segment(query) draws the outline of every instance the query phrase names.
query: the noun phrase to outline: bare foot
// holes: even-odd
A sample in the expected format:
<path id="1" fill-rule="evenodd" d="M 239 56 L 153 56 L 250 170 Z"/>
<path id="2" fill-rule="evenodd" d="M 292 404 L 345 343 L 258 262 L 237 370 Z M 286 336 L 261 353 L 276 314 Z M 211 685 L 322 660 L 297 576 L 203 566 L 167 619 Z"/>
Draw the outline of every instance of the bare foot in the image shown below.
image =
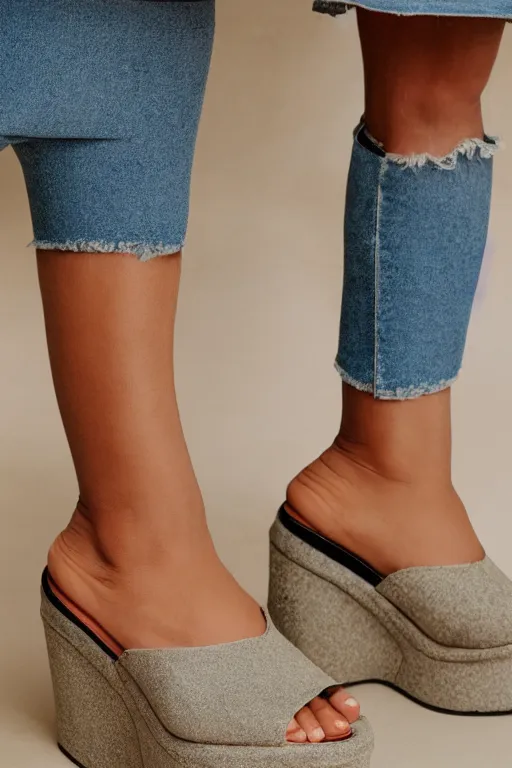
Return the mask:
<path id="1" fill-rule="evenodd" d="M 306 468 L 290 483 L 287 494 L 287 510 L 297 519 L 363 558 L 384 575 L 412 566 L 449 565 L 480 561 L 484 556 L 484 552 L 461 501 L 451 485 L 437 487 L 431 483 L 415 483 L 399 481 L 382 475 L 355 451 L 339 440 Z"/>
<path id="2" fill-rule="evenodd" d="M 155 543 L 159 554 L 137 563 L 131 558 L 115 558 L 112 552 L 116 546 L 106 548 L 100 543 L 91 523 L 88 511 L 79 505 L 67 529 L 59 535 L 50 549 L 48 563 L 52 582 L 59 598 L 116 653 L 121 654 L 125 648 L 190 647 L 219 644 L 261 635 L 265 630 L 265 619 L 259 606 L 239 585 L 218 559 L 207 530 L 189 542 L 170 542 L 166 554 L 162 557 L 162 542 Z M 359 705 L 345 690 L 339 689 L 327 699 L 317 697 L 297 713 L 286 731 L 289 742 L 316 742 L 347 738 L 351 733 L 351 724 L 359 718 Z M 141 532 L 140 552 L 152 550 L 150 543 L 142 540 L 151 532 Z"/>

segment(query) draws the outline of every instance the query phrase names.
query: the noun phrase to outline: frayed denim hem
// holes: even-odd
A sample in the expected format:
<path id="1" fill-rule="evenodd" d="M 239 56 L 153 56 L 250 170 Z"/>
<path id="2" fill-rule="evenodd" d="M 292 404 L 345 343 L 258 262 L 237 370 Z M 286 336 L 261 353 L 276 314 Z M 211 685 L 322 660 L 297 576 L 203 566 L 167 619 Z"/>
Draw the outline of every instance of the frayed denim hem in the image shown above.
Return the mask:
<path id="1" fill-rule="evenodd" d="M 354 131 L 354 138 L 362 131 L 374 147 L 377 154 L 387 161 L 404 169 L 421 169 L 428 165 L 436 167 L 442 170 L 455 170 L 460 158 L 465 157 L 470 161 L 476 157 L 483 159 L 492 159 L 496 153 L 504 148 L 504 143 L 499 137 L 485 135 L 483 139 L 477 138 L 467 138 L 463 140 L 450 152 L 444 156 L 435 156 L 429 153 L 414 153 L 407 155 L 386 152 L 383 143 L 375 138 L 366 127 L 363 116 Z"/>
<path id="2" fill-rule="evenodd" d="M 466 157 L 471 161 L 476 155 L 483 159 L 490 159 L 504 146 L 498 137 L 486 137 L 485 140 L 474 138 L 465 139 L 456 146 L 453 151 L 442 157 L 437 157 L 427 153 L 404 155 L 392 153 L 386 153 L 386 159 L 402 168 L 422 168 L 428 164 L 439 168 L 443 170 L 456 170 L 459 157 Z"/>
<path id="3" fill-rule="evenodd" d="M 361 382 L 353 377 L 339 365 L 336 360 L 335 368 L 341 377 L 342 381 L 360 391 L 373 395 L 374 399 L 387 400 L 401 400 L 416 399 L 423 396 L 437 393 L 446 389 L 452 386 L 458 378 L 458 374 L 450 379 L 442 380 L 436 384 L 414 385 L 407 387 L 400 387 L 393 390 L 380 389 L 372 384 Z"/>
<path id="4" fill-rule="evenodd" d="M 313 10 L 321 13 L 328 14 L 334 17 L 345 13 L 352 8 L 361 8 L 375 12 L 384 12 L 393 15 L 414 17 L 420 15 L 442 17 L 493 18 L 503 19 L 508 22 L 512 21 L 510 10 L 501 12 L 501 9 L 490 12 L 481 1 L 476 9 L 474 0 L 468 0 L 464 3 L 460 0 L 447 11 L 444 2 L 433 3 L 432 0 L 425 0 L 421 8 L 410 9 L 405 2 L 395 2 L 391 3 L 387 0 L 384 6 L 374 0 L 331 0 L 314 0 Z"/>
<path id="5" fill-rule="evenodd" d="M 155 257 L 175 254 L 181 251 L 183 247 L 183 243 L 177 244 L 128 242 L 120 241 L 116 242 L 98 241 L 87 241 L 83 240 L 75 241 L 55 242 L 36 239 L 29 244 L 29 247 L 34 247 L 39 250 L 52 250 L 73 252 L 96 253 L 122 253 L 133 254 L 142 262 L 148 261 Z"/>

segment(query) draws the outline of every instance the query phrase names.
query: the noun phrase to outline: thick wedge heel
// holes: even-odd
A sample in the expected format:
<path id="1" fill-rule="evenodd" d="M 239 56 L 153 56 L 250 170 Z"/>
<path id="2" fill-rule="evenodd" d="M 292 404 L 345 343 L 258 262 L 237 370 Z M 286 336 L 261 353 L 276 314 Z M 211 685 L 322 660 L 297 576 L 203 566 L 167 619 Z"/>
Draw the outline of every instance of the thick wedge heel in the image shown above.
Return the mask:
<path id="1" fill-rule="evenodd" d="M 58 743 L 62 751 L 77 764 L 86 768 L 144 768 L 141 756 L 137 731 L 131 716 L 121 696 L 94 666 L 50 625 L 45 622 L 45 632 L 55 699 Z"/>
<path id="2" fill-rule="evenodd" d="M 369 678 L 394 681 L 403 659 L 400 648 L 389 633 L 370 613 L 348 594 L 287 558 L 275 546 L 271 546 L 270 559 L 270 585 L 268 607 L 276 625 L 285 636 L 316 664 L 329 674 L 347 684 Z"/>
<path id="3" fill-rule="evenodd" d="M 302 525 L 287 513 L 283 506 L 271 530 L 269 611 L 278 629 L 313 662 L 346 685 L 364 682 L 380 682 L 390 686 L 425 706 L 440 711 L 459 714 L 512 714 L 512 582 L 486 557 L 482 562 L 459 566 L 410 568 L 384 577 L 355 555 Z"/>
<path id="4" fill-rule="evenodd" d="M 58 740 L 63 753 L 82 768 L 261 768 L 369 768 L 373 744 L 372 731 L 364 717 L 354 724 L 352 736 L 344 741 L 315 744 L 290 744 L 285 737 L 288 724 L 296 713 L 315 696 L 338 683 L 312 663 L 278 632 L 267 614 L 267 631 L 260 637 L 211 647 L 128 650 L 118 657 L 65 607 L 52 591 L 46 572 L 43 577 L 41 612 L 46 634 L 56 705 Z"/>

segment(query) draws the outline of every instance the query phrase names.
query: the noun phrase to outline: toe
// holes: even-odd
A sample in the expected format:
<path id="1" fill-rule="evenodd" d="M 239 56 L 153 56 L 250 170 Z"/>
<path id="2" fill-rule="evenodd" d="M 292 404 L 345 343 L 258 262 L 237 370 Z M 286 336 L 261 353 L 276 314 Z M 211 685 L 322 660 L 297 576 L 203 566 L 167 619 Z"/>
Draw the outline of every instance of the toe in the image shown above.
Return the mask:
<path id="1" fill-rule="evenodd" d="M 329 697 L 330 704 L 350 723 L 356 722 L 360 716 L 360 705 L 347 691 L 342 688 L 337 688 Z"/>
<path id="2" fill-rule="evenodd" d="M 287 741 L 297 743 L 305 743 L 308 739 L 306 732 L 302 729 L 295 718 L 290 722 L 288 727 L 286 735 Z"/>
<path id="3" fill-rule="evenodd" d="M 340 687 L 336 688 L 333 687 L 320 696 L 316 697 L 306 706 L 301 709 L 289 724 L 286 735 L 287 741 L 295 743 L 303 743 L 307 741 L 317 743 L 324 741 L 342 740 L 351 736 L 352 732 L 351 724 L 357 721 L 360 715 L 360 705 L 347 691 Z"/>
<path id="4" fill-rule="evenodd" d="M 314 743 L 322 742 L 325 738 L 325 733 L 319 723 L 309 706 L 305 706 L 297 714 L 295 719 L 299 725 L 304 731 L 306 733 L 308 741 Z"/>
<path id="5" fill-rule="evenodd" d="M 336 740 L 346 738 L 351 735 L 352 731 L 351 726 L 347 719 L 336 709 L 331 704 L 326 698 L 317 697 L 310 702 L 309 707 L 311 711 L 324 731 L 326 739 L 331 740 Z"/>

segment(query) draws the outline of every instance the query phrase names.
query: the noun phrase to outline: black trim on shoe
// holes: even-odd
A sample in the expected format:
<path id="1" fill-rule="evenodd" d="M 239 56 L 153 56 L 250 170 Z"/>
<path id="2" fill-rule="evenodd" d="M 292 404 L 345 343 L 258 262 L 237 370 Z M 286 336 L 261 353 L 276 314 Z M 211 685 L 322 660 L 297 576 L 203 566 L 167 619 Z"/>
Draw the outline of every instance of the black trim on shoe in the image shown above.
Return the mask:
<path id="1" fill-rule="evenodd" d="M 68 608 L 64 605 L 51 588 L 48 568 L 46 567 L 43 572 L 42 577 L 42 588 L 45 595 L 52 605 L 70 621 L 81 630 L 103 650 L 112 660 L 117 661 L 119 656 L 107 645 L 85 624 Z"/>
<path id="2" fill-rule="evenodd" d="M 83 765 L 78 761 L 59 743 L 57 745 L 62 754 L 75 765 L 79 768 L 87 768 Z"/>
<path id="3" fill-rule="evenodd" d="M 336 562 L 342 565 L 375 587 L 383 581 L 385 577 L 364 560 L 338 544 L 302 524 L 287 512 L 283 504 L 278 513 L 278 519 L 292 534 Z"/>

